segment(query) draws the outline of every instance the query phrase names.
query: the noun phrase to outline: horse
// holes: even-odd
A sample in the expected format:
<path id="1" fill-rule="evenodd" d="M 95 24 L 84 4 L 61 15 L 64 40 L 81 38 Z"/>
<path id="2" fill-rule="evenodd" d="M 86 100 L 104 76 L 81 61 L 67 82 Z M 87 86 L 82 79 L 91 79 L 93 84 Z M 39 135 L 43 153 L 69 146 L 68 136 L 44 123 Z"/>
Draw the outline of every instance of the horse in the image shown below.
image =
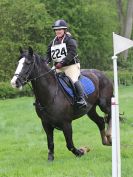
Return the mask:
<path id="1" fill-rule="evenodd" d="M 66 97 L 57 79 L 57 75 L 54 69 L 53 69 L 46 63 L 45 59 L 41 58 L 38 54 L 36 54 L 30 46 L 26 51 L 21 48 L 20 51 L 20 55 L 18 65 L 16 69 L 15 73 L 11 81 L 11 85 L 15 88 L 22 89 L 24 85 L 30 82 L 35 96 L 35 109 L 37 114 L 41 121 L 42 125 L 47 137 L 48 155 L 48 160 L 53 162 L 54 158 L 54 128 L 61 130 L 63 132 L 68 150 L 72 152 L 76 156 L 80 157 L 85 154 L 85 150 L 82 148 L 75 148 L 72 135 L 72 121 L 79 118 L 84 115 L 87 114 L 90 119 L 95 122 L 99 129 L 101 137 L 102 143 L 104 145 L 110 146 L 112 141 L 111 138 L 111 98 L 113 95 L 113 86 L 112 82 L 108 79 L 102 71 L 94 69 L 85 69 L 81 70 L 81 74 L 88 78 L 92 80 L 95 86 L 95 91 L 91 94 L 85 98 L 88 106 L 84 110 L 80 109 L 76 111 L 74 106 Z M 106 117 L 102 117 L 97 114 L 96 110 L 97 105 L 103 113 L 105 113 Z M 105 127 L 105 123 L 107 123 L 107 130 Z"/>

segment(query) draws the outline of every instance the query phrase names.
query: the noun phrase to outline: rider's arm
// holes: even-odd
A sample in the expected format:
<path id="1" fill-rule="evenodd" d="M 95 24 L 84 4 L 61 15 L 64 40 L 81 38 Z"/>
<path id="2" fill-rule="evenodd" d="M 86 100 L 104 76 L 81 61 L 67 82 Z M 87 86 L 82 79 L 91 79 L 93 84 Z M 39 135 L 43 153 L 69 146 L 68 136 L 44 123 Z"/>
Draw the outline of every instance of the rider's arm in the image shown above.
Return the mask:
<path id="1" fill-rule="evenodd" d="M 67 51 L 67 55 L 63 60 L 62 62 L 68 65 L 69 65 L 69 62 L 70 64 L 73 59 L 74 61 L 74 57 L 77 56 L 77 50 L 76 52 L 77 48 L 77 45 L 76 40 L 72 39 L 74 38 L 69 38 L 66 42 Z"/>

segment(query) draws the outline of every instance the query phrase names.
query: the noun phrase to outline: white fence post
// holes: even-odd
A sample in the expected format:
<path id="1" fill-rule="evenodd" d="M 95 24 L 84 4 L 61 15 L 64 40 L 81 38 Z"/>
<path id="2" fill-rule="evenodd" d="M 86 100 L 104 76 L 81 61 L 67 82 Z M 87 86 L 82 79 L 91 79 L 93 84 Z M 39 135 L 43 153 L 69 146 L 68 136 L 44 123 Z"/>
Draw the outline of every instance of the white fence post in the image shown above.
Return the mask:
<path id="1" fill-rule="evenodd" d="M 117 64 L 117 56 L 113 56 L 112 59 L 113 59 L 114 71 L 114 85 L 115 97 L 113 97 L 111 101 L 111 105 L 112 115 L 111 114 L 112 120 L 112 177 L 121 177 L 121 165 L 120 148 L 120 134 L 119 117 L 119 109 L 118 92 L 118 81 Z"/>

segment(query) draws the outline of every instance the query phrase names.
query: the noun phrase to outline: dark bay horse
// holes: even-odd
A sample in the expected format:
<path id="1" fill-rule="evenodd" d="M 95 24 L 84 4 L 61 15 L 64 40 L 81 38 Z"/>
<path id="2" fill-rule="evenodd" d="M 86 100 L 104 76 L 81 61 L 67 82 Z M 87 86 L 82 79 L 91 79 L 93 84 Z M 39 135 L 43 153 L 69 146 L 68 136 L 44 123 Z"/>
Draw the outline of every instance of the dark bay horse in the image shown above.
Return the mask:
<path id="1" fill-rule="evenodd" d="M 77 149 L 74 145 L 72 135 L 72 124 L 71 124 L 73 120 L 78 118 L 85 114 L 87 114 L 91 120 L 93 120 L 97 125 L 100 131 L 102 141 L 103 145 L 111 145 L 111 98 L 113 95 L 113 87 L 111 82 L 101 71 L 93 69 L 89 70 L 81 70 L 82 74 L 92 80 L 95 86 L 95 91 L 86 98 L 87 104 L 87 108 L 83 111 L 77 110 L 79 111 L 75 112 L 74 106 L 71 104 L 64 94 L 57 80 L 56 76 L 56 72 L 48 66 L 46 62 L 33 52 L 32 48 L 29 48 L 27 52 L 20 49 L 20 54 L 19 63 L 15 72 L 14 76 L 11 81 L 11 85 L 16 88 L 22 88 L 22 86 L 29 82 L 31 82 L 35 96 L 36 101 L 35 106 L 37 114 L 40 118 L 44 129 L 46 133 L 49 152 L 48 153 L 48 160 L 54 160 L 54 149 L 53 132 L 55 128 L 62 130 L 66 141 L 66 145 L 69 151 L 70 151 L 77 156 L 81 156 L 85 153 L 83 149 Z M 96 106 L 99 106 L 102 112 L 106 113 L 106 120 L 98 115 L 96 111 Z M 107 130 L 105 130 L 105 121 L 108 125 Z"/>

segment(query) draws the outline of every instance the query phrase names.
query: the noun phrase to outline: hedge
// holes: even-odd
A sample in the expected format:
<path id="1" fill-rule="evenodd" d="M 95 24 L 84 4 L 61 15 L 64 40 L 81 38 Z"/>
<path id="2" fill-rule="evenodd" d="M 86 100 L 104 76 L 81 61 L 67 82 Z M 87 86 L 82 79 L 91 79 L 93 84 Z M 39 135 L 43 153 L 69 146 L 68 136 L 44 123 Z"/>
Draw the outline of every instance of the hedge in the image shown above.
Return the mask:
<path id="1" fill-rule="evenodd" d="M 10 84 L 11 83 L 5 82 L 0 82 L 0 99 L 14 98 L 17 97 L 28 96 L 32 96 L 33 94 L 33 93 L 29 86 L 28 85 L 24 87 L 21 91 L 17 89 L 12 88 Z"/>
<path id="2" fill-rule="evenodd" d="M 26 96 L 33 96 L 33 93 L 30 87 L 27 85 L 23 88 L 24 89 L 20 91 L 20 90 L 12 88 L 9 82 L 0 82 L 0 99 L 12 98 Z M 133 84 L 133 72 L 125 71 L 118 71 L 118 83 L 126 86 L 131 85 Z M 113 74 L 113 71 L 106 71 L 105 73 L 112 81 L 114 76 Z"/>
<path id="3" fill-rule="evenodd" d="M 124 70 L 126 71 L 123 70 L 119 70 L 121 71 L 118 71 L 118 84 L 125 85 L 125 86 L 132 85 L 133 83 L 133 72 L 128 71 Z M 114 75 L 113 71 L 106 71 L 105 73 L 112 81 L 114 76 Z"/>

